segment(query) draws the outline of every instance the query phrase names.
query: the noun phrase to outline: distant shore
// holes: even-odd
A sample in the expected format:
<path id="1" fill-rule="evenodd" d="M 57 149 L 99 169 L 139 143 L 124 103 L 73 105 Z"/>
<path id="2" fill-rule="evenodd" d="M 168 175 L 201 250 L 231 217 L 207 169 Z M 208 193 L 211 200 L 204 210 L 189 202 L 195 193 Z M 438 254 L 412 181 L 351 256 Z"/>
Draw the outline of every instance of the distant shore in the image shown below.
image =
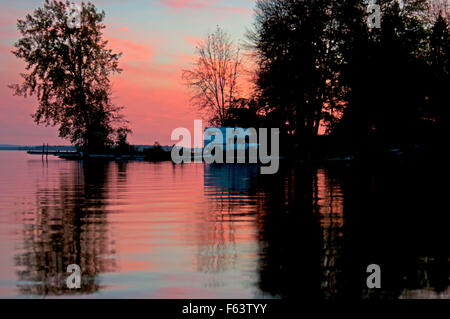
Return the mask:
<path id="1" fill-rule="evenodd" d="M 40 151 L 43 149 L 43 145 L 27 145 L 5 144 L 0 144 L 0 150 L 27 151 Z M 48 145 L 48 151 L 77 151 L 77 147 L 70 145 Z M 133 145 L 138 151 L 142 151 L 146 149 L 150 149 L 154 148 L 154 145 Z M 160 146 L 166 150 L 170 150 L 170 146 Z M 45 145 L 45 149 L 47 150 L 47 145 Z"/>

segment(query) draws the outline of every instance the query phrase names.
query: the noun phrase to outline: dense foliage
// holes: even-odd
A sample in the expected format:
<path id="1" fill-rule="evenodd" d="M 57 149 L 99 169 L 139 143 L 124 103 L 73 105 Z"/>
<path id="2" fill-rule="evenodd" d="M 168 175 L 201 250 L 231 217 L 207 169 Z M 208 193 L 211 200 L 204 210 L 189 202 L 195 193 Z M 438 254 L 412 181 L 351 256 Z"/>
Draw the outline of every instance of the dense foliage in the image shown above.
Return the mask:
<path id="1" fill-rule="evenodd" d="M 122 144 L 124 136 L 129 130 L 123 126 L 125 122 L 119 112 L 121 108 L 116 106 L 111 102 L 110 91 L 110 75 L 121 71 L 118 66 L 119 55 L 107 48 L 107 43 L 102 36 L 104 13 L 99 13 L 92 3 L 82 3 L 78 8 L 68 1 L 46 0 L 44 6 L 27 15 L 24 20 L 18 20 L 17 25 L 22 37 L 15 44 L 14 54 L 26 62 L 26 73 L 22 73 L 23 83 L 11 85 L 17 95 L 27 96 L 36 95 L 39 104 L 33 118 L 38 124 L 59 125 L 59 137 L 68 138 L 73 143 L 82 147 L 85 152 L 103 151 L 114 143 L 114 135 L 118 134 Z"/>

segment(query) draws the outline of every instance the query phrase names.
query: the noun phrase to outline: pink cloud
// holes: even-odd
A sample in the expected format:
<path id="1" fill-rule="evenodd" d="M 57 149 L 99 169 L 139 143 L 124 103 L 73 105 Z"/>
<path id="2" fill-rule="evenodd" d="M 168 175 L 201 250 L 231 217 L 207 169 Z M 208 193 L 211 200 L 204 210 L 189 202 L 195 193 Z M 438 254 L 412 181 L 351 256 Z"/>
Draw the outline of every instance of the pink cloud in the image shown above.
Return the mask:
<path id="1" fill-rule="evenodd" d="M 168 23 L 155 27 L 150 25 L 141 28 L 135 22 L 126 24 L 126 16 L 108 16 L 109 21 L 104 37 L 109 40 L 108 47 L 115 52 L 124 52 L 119 65 L 124 72 L 113 77 L 113 98 L 115 103 L 125 107 L 123 113 L 130 122 L 134 133 L 130 137 L 131 143 L 142 144 L 151 144 L 157 140 L 163 144 L 174 144 L 170 139 L 171 131 L 178 127 L 192 128 L 194 119 L 201 118 L 189 103 L 189 93 L 181 80 L 181 70 L 192 64 L 196 57 L 191 55 L 195 46 L 200 38 L 194 38 L 199 35 L 189 31 L 190 25 L 181 30 L 173 29 L 169 19 L 177 19 L 176 15 L 167 14 Z M 24 17 L 25 11 L 19 9 L 12 11 L 0 4 L 0 52 L 3 56 L 0 66 L 1 77 L 0 82 L 0 143 L 28 143 L 39 144 L 43 143 L 58 144 L 64 143 L 57 135 L 56 128 L 37 127 L 29 115 L 35 110 L 36 102 L 34 98 L 13 97 L 11 89 L 6 88 L 7 84 L 20 82 L 19 73 L 24 71 L 24 64 L 11 54 L 12 42 L 19 38 L 14 26 L 17 18 Z M 226 1 L 212 0 L 160 0 L 160 4 L 173 13 L 177 9 L 182 16 L 186 13 L 180 10 L 201 10 L 204 17 L 208 19 L 219 16 L 235 16 L 234 12 L 246 12 L 246 9 L 227 6 Z M 110 1 L 104 1 L 105 5 Z"/>
<path id="2" fill-rule="evenodd" d="M 153 60 L 154 52 L 154 47 L 136 42 L 130 40 L 126 40 L 114 38 L 108 38 L 108 43 L 110 48 L 117 52 L 123 52 L 123 57 L 120 61 L 144 60 L 150 62 Z"/>
<path id="3" fill-rule="evenodd" d="M 166 6 L 170 7 L 174 9 L 199 8 L 204 8 L 212 5 L 219 2 L 219 0 L 161 0 L 161 3 Z"/>
<path id="4" fill-rule="evenodd" d="M 117 29 L 119 32 L 129 34 L 131 32 L 130 28 L 129 28 L 125 26 L 122 26 Z"/>
<path id="5" fill-rule="evenodd" d="M 160 0 L 163 5 L 169 7 L 173 9 L 203 9 L 207 8 L 214 11 L 221 11 L 225 10 L 237 13 L 248 14 L 252 14 L 254 11 L 246 8 L 224 5 L 220 5 L 221 0 Z"/>
<path id="6" fill-rule="evenodd" d="M 4 26 L 13 25 L 15 26 L 16 23 L 18 18 L 22 18 L 26 12 L 27 11 L 16 9 L 14 9 L 6 5 L 1 4 L 0 7 L 0 26 Z"/>
<path id="7" fill-rule="evenodd" d="M 184 38 L 186 42 L 195 47 L 198 46 L 198 44 L 203 40 L 199 38 L 195 38 L 190 36 L 185 36 Z"/>

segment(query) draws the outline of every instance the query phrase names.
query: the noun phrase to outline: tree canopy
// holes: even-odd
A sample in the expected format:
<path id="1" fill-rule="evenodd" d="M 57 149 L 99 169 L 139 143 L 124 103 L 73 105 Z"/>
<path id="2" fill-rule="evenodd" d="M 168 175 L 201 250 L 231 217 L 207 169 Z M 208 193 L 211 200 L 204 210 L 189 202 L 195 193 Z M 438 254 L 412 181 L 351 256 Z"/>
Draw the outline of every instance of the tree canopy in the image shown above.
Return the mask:
<path id="1" fill-rule="evenodd" d="M 368 23 L 368 0 L 307 1 L 257 0 L 254 25 L 248 36 L 257 61 L 256 77 L 257 97 L 262 100 L 268 118 L 287 136 L 293 136 L 296 144 L 306 143 L 319 134 L 321 126 L 325 128 L 328 133 L 356 141 L 373 136 L 393 142 L 417 138 L 434 131 L 443 131 L 448 107 L 446 92 L 450 84 L 448 73 L 449 33 L 447 8 L 438 1 L 414 0 L 378 0 L 381 10 L 381 28 L 375 28 Z"/>
<path id="2" fill-rule="evenodd" d="M 216 30 L 208 35 L 206 41 L 199 43 L 196 49 L 198 57 L 196 62 L 192 68 L 183 70 L 183 78 L 186 84 L 192 91 L 192 103 L 205 113 L 211 123 L 218 125 L 224 125 L 232 115 L 232 112 L 236 105 L 236 101 L 239 97 L 239 78 L 242 72 L 242 59 L 239 49 L 233 42 L 228 34 L 218 26 Z"/>
<path id="3" fill-rule="evenodd" d="M 14 55 L 26 62 L 26 72 L 21 74 L 23 83 L 11 85 L 15 93 L 25 97 L 35 95 L 38 101 L 38 107 L 33 116 L 35 123 L 54 126 L 59 125 L 59 136 L 68 139 L 73 143 L 82 147 L 86 152 L 101 151 L 111 145 L 117 128 L 121 128 L 122 136 L 127 123 L 120 114 L 121 107 L 114 106 L 111 100 L 111 92 L 110 75 L 121 72 L 118 63 L 121 54 L 112 52 L 107 46 L 108 42 L 104 40 L 102 32 L 105 27 L 103 21 L 105 16 L 104 12 L 98 12 L 93 3 L 83 3 L 78 6 L 68 1 L 46 0 L 42 7 L 18 21 L 17 26 L 22 37 L 15 43 Z"/>

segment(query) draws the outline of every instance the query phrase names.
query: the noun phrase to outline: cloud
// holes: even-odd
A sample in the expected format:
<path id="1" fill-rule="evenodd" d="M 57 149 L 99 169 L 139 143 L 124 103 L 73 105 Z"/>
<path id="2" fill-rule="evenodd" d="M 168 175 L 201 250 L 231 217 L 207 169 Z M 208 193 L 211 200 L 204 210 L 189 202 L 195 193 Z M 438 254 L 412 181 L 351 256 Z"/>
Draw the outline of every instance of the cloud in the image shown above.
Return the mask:
<path id="1" fill-rule="evenodd" d="M 167 6 L 173 9 L 198 9 L 208 7 L 221 1 L 217 0 L 161 0 L 161 3 L 165 6 Z"/>
<path id="2" fill-rule="evenodd" d="M 145 61 L 152 62 L 155 51 L 155 47 L 148 45 L 129 40 L 108 37 L 108 41 L 109 47 L 113 48 L 118 52 L 123 52 L 123 57 L 121 61 Z"/>
<path id="3" fill-rule="evenodd" d="M 124 2 L 117 0 L 98 0 L 98 9 L 105 9 L 107 15 L 105 37 L 109 42 L 108 47 L 115 52 L 122 52 L 123 56 L 118 62 L 124 72 L 112 78 L 113 88 L 112 93 L 115 104 L 125 107 L 123 114 L 130 122 L 134 133 L 130 138 L 132 142 L 140 144 L 150 144 L 157 140 L 163 144 L 169 144 L 171 131 L 177 127 L 191 128 L 193 120 L 200 118 L 189 102 L 189 93 L 181 79 L 181 70 L 195 62 L 194 49 L 196 42 L 204 36 L 208 29 L 213 27 L 218 23 L 235 36 L 239 36 L 251 15 L 244 16 L 253 5 L 253 0 L 163 0 L 154 1 L 136 0 Z M 37 127 L 30 116 L 36 108 L 35 98 L 12 97 L 12 91 L 7 88 L 7 84 L 20 82 L 19 73 L 24 71 L 24 63 L 15 58 L 10 52 L 14 41 L 19 38 L 15 25 L 17 18 L 22 18 L 34 7 L 41 4 L 24 5 L 21 1 L 6 0 L 7 5 L 0 4 L 0 53 L 4 56 L 0 61 L 0 71 L 3 75 L 0 79 L 0 124 L 0 141 L 7 143 L 63 143 L 57 137 L 56 128 Z M 243 19 L 236 23 L 236 16 Z"/>
<path id="4" fill-rule="evenodd" d="M 225 11 L 223 10 L 244 14 L 252 14 L 254 11 L 246 7 L 231 6 L 227 4 L 221 4 L 222 2 L 227 3 L 227 2 L 219 0 L 160 0 L 161 4 L 172 9 L 207 9 L 211 11 L 220 12 Z"/>
<path id="5" fill-rule="evenodd" d="M 186 42 L 195 47 L 196 47 L 204 40 L 200 38 L 195 38 L 191 36 L 185 36 L 184 39 Z"/>

